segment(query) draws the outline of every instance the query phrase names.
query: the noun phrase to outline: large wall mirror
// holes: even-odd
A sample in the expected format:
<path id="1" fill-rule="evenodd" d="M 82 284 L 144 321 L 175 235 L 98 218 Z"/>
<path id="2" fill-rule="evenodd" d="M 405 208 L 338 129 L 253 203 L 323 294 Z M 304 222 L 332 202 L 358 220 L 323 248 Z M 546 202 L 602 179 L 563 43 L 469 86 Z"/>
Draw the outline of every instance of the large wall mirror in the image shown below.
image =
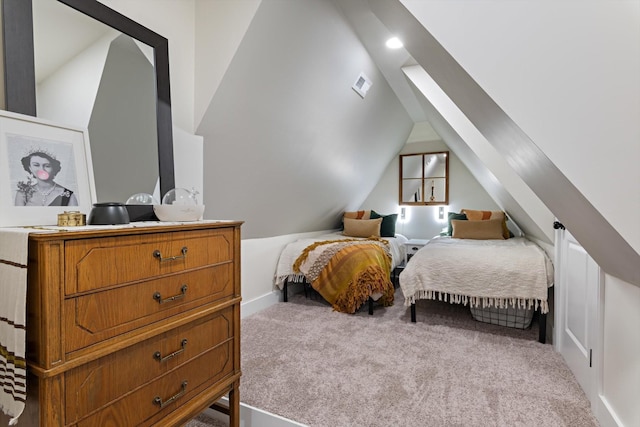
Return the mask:
<path id="1" fill-rule="evenodd" d="M 400 196 L 399 201 L 400 205 L 447 205 L 449 197 L 449 151 L 437 152 L 411 154 L 399 155 L 400 188 L 399 192 Z"/>
<path id="2" fill-rule="evenodd" d="M 163 195 L 175 186 L 167 39 L 94 0 L 3 0 L 6 109 L 88 129 L 98 202 L 124 202 L 134 193 L 154 193 L 160 201 Z"/>

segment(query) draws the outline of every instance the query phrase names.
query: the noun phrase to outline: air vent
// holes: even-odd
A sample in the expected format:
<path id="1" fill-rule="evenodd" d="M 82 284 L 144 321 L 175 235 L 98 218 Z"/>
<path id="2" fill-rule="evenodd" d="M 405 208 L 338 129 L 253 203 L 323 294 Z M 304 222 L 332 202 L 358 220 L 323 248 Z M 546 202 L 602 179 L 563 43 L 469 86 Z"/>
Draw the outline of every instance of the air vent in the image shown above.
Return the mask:
<path id="1" fill-rule="evenodd" d="M 362 72 L 361 72 L 352 87 L 355 92 L 359 94 L 363 99 L 372 84 L 371 80 Z"/>

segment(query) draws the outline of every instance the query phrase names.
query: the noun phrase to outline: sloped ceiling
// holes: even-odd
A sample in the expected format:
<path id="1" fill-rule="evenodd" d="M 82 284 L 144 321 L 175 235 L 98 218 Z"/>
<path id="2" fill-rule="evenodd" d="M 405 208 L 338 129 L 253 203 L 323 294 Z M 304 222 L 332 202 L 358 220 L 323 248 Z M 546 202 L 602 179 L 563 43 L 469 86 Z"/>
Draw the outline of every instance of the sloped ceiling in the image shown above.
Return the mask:
<path id="1" fill-rule="evenodd" d="M 372 9 L 391 31 L 401 35 L 409 51 L 418 63 L 475 127 L 505 159 L 512 168 L 554 214 L 561 219 L 580 243 L 606 272 L 626 281 L 640 286 L 640 271 L 636 267 L 640 261 L 640 256 L 620 234 L 530 138 L 459 64 L 413 15 L 401 3 L 382 0 L 369 0 Z M 630 142 L 637 149 L 637 141 Z M 425 6 L 419 2 L 413 2 L 419 6 Z M 630 130 L 637 128 L 631 125 Z"/>
<path id="2" fill-rule="evenodd" d="M 243 238 L 265 237 L 335 228 L 343 211 L 359 207 L 381 176 L 390 160 L 400 151 L 412 129 L 413 121 L 340 11 L 332 1 L 304 1 L 271 0 L 262 1 L 203 117 L 197 133 L 204 137 L 204 201 L 207 206 L 205 217 L 211 219 L 244 219 Z M 373 83 L 364 100 L 350 88 L 363 71 Z"/>
<path id="3" fill-rule="evenodd" d="M 407 77 L 421 87 L 415 87 L 416 97 L 421 101 L 421 105 L 433 127 L 447 144 L 456 154 L 477 180 L 502 209 L 506 211 L 509 217 L 515 220 L 519 227 L 527 236 L 535 238 L 544 243 L 552 244 L 554 239 L 552 227 L 541 228 L 539 224 L 547 225 L 553 222 L 553 215 L 517 175 L 508 167 L 503 159 L 472 125 L 460 126 L 460 121 L 464 119 L 463 115 L 457 111 L 439 91 L 420 66 L 405 67 Z M 454 129 L 453 123 L 459 125 Z M 422 93 L 427 93 L 429 99 Z"/>
<path id="4" fill-rule="evenodd" d="M 553 222 L 553 215 L 508 165 L 505 161 L 477 131 L 472 125 L 467 126 L 468 131 L 461 135 L 453 129 L 447 121 L 453 119 L 450 114 L 444 116 L 432 103 L 437 95 L 432 91 L 430 100 L 416 85 L 423 87 L 418 80 L 430 79 L 428 75 L 422 76 L 421 68 L 407 49 L 397 49 L 392 56 L 384 45 L 384 41 L 392 36 L 402 34 L 403 31 L 393 30 L 386 26 L 376 14 L 367 0 L 334 0 L 341 8 L 389 82 L 395 92 L 416 123 L 427 121 L 434 127 L 440 136 L 488 192 L 501 209 L 505 210 L 527 235 L 550 245 L 553 241 L 553 229 L 547 226 Z M 482 159 L 468 147 L 473 143 L 483 145 Z M 387 1 L 387 3 L 399 3 L 396 1 Z"/>

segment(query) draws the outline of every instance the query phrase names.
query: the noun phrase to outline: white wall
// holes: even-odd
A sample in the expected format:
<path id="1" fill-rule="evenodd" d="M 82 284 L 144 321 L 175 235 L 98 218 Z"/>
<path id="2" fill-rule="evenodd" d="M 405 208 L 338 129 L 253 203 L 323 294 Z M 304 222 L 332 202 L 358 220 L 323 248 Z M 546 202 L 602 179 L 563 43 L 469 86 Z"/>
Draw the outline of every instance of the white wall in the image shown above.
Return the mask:
<path id="1" fill-rule="evenodd" d="M 198 203 L 203 204 L 203 199 L 204 186 L 203 177 L 203 170 L 204 166 L 202 161 L 203 145 L 203 137 L 191 134 L 175 126 L 173 127 L 174 157 L 174 175 L 176 188 L 183 188 L 196 191 L 197 195 Z"/>
<path id="2" fill-rule="evenodd" d="M 110 44 L 119 33 L 114 31 L 94 43 L 37 85 L 36 90 L 37 111 L 40 117 L 66 124 L 71 124 L 81 127 L 88 127 L 92 111 Z M 63 99 L 65 108 L 61 108 L 60 103 Z"/>
<path id="3" fill-rule="evenodd" d="M 603 380 L 601 386 L 601 398 L 609 404 L 612 413 L 617 419 L 620 426 L 640 426 L 640 409 L 638 403 L 640 399 L 640 346 L 640 288 L 629 284 L 609 275 L 605 275 L 604 292 L 604 307 Z M 606 408 L 596 407 L 596 413 Z"/>

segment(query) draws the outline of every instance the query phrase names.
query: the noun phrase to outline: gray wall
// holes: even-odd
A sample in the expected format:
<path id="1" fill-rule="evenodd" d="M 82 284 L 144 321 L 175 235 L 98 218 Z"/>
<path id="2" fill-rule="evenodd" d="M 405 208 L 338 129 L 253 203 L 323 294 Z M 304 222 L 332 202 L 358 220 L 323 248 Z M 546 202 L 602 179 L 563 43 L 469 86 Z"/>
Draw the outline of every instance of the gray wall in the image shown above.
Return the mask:
<path id="1" fill-rule="evenodd" d="M 243 238 L 265 237 L 328 229 L 337 226 L 343 211 L 358 208 L 383 174 L 389 162 L 401 149 L 411 130 L 413 123 L 345 19 L 332 2 L 324 0 L 271 0 L 262 2 L 197 131 L 204 139 L 204 198 L 206 219 L 244 219 Z M 374 83 L 364 100 L 350 88 L 363 70 Z"/>
<path id="2" fill-rule="evenodd" d="M 157 150 L 155 72 L 153 67 L 131 38 L 122 34 L 112 42 L 107 56 L 88 127 L 90 137 L 97 198 L 98 202 L 126 202 L 131 195 L 142 192 L 153 194 L 158 178 L 158 154 Z"/>

